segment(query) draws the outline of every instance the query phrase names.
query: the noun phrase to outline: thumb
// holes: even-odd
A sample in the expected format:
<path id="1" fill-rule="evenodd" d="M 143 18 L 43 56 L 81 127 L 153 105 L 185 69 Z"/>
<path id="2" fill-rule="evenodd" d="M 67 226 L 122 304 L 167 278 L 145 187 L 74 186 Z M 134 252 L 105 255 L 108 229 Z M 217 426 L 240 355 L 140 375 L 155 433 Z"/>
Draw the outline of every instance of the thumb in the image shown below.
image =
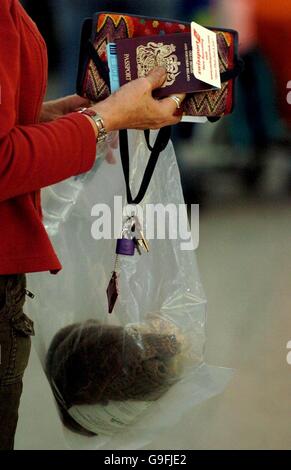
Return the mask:
<path id="1" fill-rule="evenodd" d="M 154 90 L 161 87 L 164 83 L 166 79 L 167 75 L 167 71 L 164 67 L 158 66 L 160 67 L 155 67 L 148 75 L 146 78 L 150 82 L 152 89 L 153 90 Z"/>

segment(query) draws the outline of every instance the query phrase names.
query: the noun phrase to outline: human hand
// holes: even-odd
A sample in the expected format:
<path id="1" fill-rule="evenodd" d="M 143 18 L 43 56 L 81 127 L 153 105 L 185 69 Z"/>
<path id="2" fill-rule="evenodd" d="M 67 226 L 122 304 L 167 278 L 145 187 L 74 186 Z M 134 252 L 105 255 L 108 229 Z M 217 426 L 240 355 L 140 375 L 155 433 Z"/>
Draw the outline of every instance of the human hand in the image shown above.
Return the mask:
<path id="1" fill-rule="evenodd" d="M 153 98 L 152 93 L 155 89 L 160 88 L 166 80 L 167 72 L 163 67 L 157 67 L 146 77 L 135 80 L 123 86 L 116 92 L 103 101 L 93 105 L 92 109 L 96 111 L 103 119 L 107 132 L 122 129 L 158 129 L 168 125 L 173 125 L 179 123 L 183 113 L 177 113 L 177 106 L 173 99 L 169 98 L 158 100 Z M 183 101 L 186 95 L 176 95 Z"/>
<path id="2" fill-rule="evenodd" d="M 50 101 L 43 103 L 40 116 L 40 122 L 48 122 L 53 121 L 67 114 L 75 111 L 79 108 L 91 106 L 91 102 L 87 99 L 79 96 L 75 94 L 76 95 L 71 95 L 55 100 Z"/>

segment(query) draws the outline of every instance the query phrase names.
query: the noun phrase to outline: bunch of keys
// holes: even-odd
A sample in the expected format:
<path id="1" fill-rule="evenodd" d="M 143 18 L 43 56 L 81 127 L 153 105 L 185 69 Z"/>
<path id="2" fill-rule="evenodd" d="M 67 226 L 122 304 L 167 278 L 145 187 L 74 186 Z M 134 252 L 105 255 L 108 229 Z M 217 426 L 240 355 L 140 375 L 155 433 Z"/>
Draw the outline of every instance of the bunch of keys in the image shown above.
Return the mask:
<path id="1" fill-rule="evenodd" d="M 108 305 L 109 313 L 112 313 L 119 294 L 118 279 L 120 271 L 120 256 L 134 256 L 136 249 L 140 256 L 143 250 L 149 253 L 149 246 L 144 236 L 141 225 L 137 216 L 133 215 L 127 218 L 123 226 L 121 237 L 117 240 L 116 249 L 116 255 L 114 267 L 110 281 L 107 289 Z"/>

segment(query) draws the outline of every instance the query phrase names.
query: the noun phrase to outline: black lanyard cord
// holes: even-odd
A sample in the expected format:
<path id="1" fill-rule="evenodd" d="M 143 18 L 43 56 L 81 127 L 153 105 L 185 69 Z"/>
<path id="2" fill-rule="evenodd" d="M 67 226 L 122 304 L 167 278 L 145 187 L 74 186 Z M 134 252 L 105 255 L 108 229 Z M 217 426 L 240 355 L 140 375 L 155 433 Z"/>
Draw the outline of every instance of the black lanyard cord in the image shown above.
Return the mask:
<path id="1" fill-rule="evenodd" d="M 171 128 L 172 127 L 168 126 L 161 129 L 160 130 L 157 137 L 153 147 L 143 178 L 139 191 L 136 197 L 133 199 L 130 187 L 129 178 L 130 180 L 130 162 L 129 158 L 128 135 L 127 130 L 121 130 L 119 134 L 120 142 L 120 147 L 121 159 L 124 175 L 126 187 L 127 199 L 127 204 L 139 204 L 143 199 L 149 186 L 151 180 L 160 154 L 167 146 L 171 137 Z M 149 142 L 149 138 L 145 140 Z"/>

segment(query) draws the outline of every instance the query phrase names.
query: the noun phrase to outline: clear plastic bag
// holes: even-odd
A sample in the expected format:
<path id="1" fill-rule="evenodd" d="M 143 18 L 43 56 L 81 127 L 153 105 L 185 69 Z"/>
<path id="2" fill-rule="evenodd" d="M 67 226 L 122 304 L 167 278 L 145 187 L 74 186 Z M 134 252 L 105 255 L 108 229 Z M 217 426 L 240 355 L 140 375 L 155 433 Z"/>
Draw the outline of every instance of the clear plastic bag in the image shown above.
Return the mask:
<path id="1" fill-rule="evenodd" d="M 106 290 L 114 264 L 116 239 L 95 240 L 92 236 L 95 204 L 102 203 L 114 213 L 114 196 L 124 196 L 124 181 L 118 149 L 116 153 L 117 165 L 108 165 L 104 158 L 107 148 L 103 148 L 91 173 L 61 183 L 47 190 L 43 202 L 45 225 L 63 265 L 63 270 L 55 276 L 44 273 L 29 275 L 28 288 L 37 295 L 29 306 L 37 331 L 35 346 L 54 393 L 61 418 L 66 426 L 65 432 L 70 448 L 107 449 L 140 448 L 149 443 L 159 434 L 182 418 L 195 405 L 221 392 L 233 373 L 228 369 L 208 366 L 204 362 L 206 303 L 194 252 L 181 250 L 181 240 L 150 240 L 150 250 L 148 254 L 121 257 L 120 295 L 112 315 L 108 314 Z M 184 204 L 178 168 L 173 146 L 170 142 L 166 149 L 161 155 L 142 206 L 149 203 Z M 131 181 L 133 192 L 138 189 L 149 155 L 142 131 L 130 131 Z"/>

